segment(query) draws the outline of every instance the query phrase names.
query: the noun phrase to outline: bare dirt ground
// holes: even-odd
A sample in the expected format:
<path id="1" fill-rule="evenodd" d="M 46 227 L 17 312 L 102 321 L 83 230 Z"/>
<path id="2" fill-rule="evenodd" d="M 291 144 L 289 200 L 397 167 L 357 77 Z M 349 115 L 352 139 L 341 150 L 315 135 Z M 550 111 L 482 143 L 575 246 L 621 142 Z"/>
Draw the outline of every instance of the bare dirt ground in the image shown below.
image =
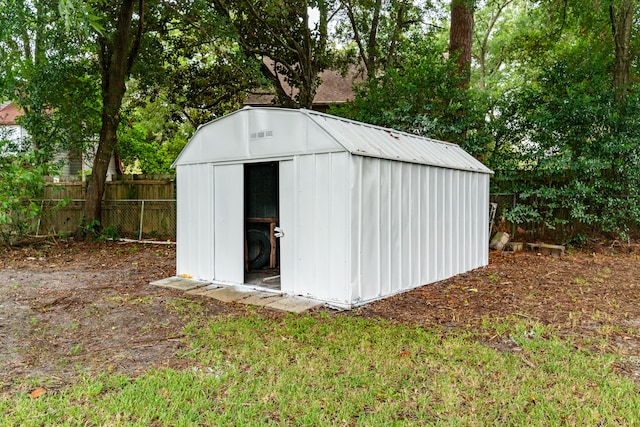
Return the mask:
<path id="1" fill-rule="evenodd" d="M 175 246 L 130 244 L 116 242 L 84 243 L 57 241 L 15 248 L 0 248 L 0 395 L 27 390 L 37 384 L 55 388 L 71 383 L 83 374 L 122 372 L 135 375 L 154 367 L 186 368 L 192 361 L 179 355 L 184 352 L 183 329 L 189 319 L 178 309 L 183 299 L 194 299 L 204 304 L 208 316 L 224 313 L 242 313 L 246 307 L 188 295 L 178 291 L 150 286 L 149 282 L 175 274 Z M 626 361 L 616 365 L 620 372 L 638 381 L 640 376 L 640 251 L 630 246 L 611 248 L 604 246 L 571 253 L 559 259 L 532 253 L 505 254 L 491 253 L 489 267 L 471 272 L 352 310 L 345 315 L 386 318 L 403 323 L 487 331 L 487 323 L 512 318 L 537 321 L 554 328 L 575 342 L 576 347 L 623 355 Z M 501 351 L 512 351 L 513 341 L 486 333 L 480 339 Z M 269 315 L 278 316 L 282 314 L 265 310 Z"/>

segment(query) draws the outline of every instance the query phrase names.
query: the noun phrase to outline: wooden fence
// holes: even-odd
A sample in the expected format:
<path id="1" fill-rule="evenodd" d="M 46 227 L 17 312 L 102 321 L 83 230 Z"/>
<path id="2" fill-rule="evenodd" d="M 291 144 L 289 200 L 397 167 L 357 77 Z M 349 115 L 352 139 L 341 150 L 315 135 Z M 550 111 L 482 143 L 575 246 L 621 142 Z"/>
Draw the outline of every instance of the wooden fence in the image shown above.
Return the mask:
<path id="1" fill-rule="evenodd" d="M 176 235 L 176 200 L 145 200 L 104 200 L 102 206 L 102 220 L 101 225 L 106 235 L 139 239 L 174 239 Z M 61 234 L 74 234 L 77 230 L 81 220 L 83 212 L 84 200 L 41 200 L 41 215 L 34 226 L 36 235 Z"/>
<path id="2" fill-rule="evenodd" d="M 150 180 L 138 180 L 119 180 L 106 183 L 102 206 L 102 227 L 107 233 L 123 237 L 135 238 L 174 239 L 176 234 L 176 216 L 175 183 L 174 179 Z M 42 212 L 35 225 L 35 232 L 40 235 L 53 234 L 72 234 L 76 232 L 81 221 L 86 191 L 86 182 L 64 182 L 62 183 L 48 183 L 40 208 Z"/>
<path id="3" fill-rule="evenodd" d="M 175 179 L 171 178 L 169 179 L 130 179 L 126 180 L 120 179 L 107 182 L 105 186 L 104 200 L 161 200 L 175 199 Z M 45 190 L 44 199 L 71 199 L 84 200 L 86 195 L 86 182 L 75 181 L 75 182 L 48 183 Z"/>

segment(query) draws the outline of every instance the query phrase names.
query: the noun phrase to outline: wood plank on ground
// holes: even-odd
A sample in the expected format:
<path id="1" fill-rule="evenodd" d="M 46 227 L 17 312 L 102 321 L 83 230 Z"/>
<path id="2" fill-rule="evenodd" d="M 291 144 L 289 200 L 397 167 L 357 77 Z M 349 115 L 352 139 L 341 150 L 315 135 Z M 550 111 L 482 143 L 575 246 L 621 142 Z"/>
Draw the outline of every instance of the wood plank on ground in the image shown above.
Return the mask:
<path id="1" fill-rule="evenodd" d="M 206 286 L 187 291 L 186 293 L 190 295 L 194 295 L 205 296 L 206 293 L 216 289 L 218 289 L 222 287 L 222 285 L 211 284 Z"/>
<path id="2" fill-rule="evenodd" d="M 276 309 L 289 312 L 297 313 L 301 313 L 311 309 L 312 308 L 322 305 L 321 303 L 317 301 L 304 298 L 294 297 L 287 297 L 274 301 L 264 306 L 266 307 Z"/>
<path id="3" fill-rule="evenodd" d="M 264 307 L 268 304 L 286 297 L 282 295 L 269 292 L 259 291 L 254 291 L 251 296 L 247 298 L 242 300 L 242 303 L 252 305 Z"/>
<path id="4" fill-rule="evenodd" d="M 152 282 L 149 284 L 156 286 L 174 289 L 185 291 L 188 291 L 205 286 L 209 283 L 190 279 L 180 277 L 171 277 Z"/>
<path id="5" fill-rule="evenodd" d="M 212 290 L 202 294 L 204 296 L 213 298 L 223 302 L 238 302 L 247 298 L 251 296 L 251 290 L 241 290 L 235 287 L 225 287 L 227 286 Z"/>

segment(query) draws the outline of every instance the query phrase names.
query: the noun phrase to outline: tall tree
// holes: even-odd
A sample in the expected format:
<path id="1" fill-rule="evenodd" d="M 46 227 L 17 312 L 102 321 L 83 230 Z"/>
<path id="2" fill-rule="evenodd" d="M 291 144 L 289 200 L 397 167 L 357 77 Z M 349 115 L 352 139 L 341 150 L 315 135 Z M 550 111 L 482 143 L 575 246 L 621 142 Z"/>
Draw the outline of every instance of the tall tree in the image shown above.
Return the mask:
<path id="1" fill-rule="evenodd" d="M 105 30 L 98 35 L 97 42 L 101 82 L 101 96 L 102 102 L 101 125 L 98 145 L 86 194 L 84 209 L 84 221 L 88 224 L 101 219 L 101 203 L 104 192 L 109 163 L 116 147 L 118 126 L 120 121 L 120 111 L 126 88 L 126 83 L 137 57 L 144 32 L 145 8 L 145 0 L 123 0 L 114 5 L 102 6 L 101 10 L 106 18 Z"/>
<path id="2" fill-rule="evenodd" d="M 374 78 L 387 67 L 396 67 L 400 52 L 402 40 L 410 29 L 418 29 L 422 22 L 421 15 L 424 11 L 412 0 L 342 0 L 341 9 L 344 16 L 343 22 L 337 26 L 339 36 L 344 43 L 355 43 L 357 50 L 357 60 L 363 67 L 367 77 Z"/>
<path id="3" fill-rule="evenodd" d="M 474 14 L 475 30 L 474 30 L 476 42 L 474 43 L 473 56 L 477 61 L 478 65 L 478 85 L 481 90 L 485 90 L 487 85 L 487 79 L 499 70 L 503 60 L 503 56 L 502 52 L 492 52 L 491 48 L 493 43 L 494 35 L 501 19 L 507 9 L 515 0 L 493 0 L 486 3 L 484 8 L 480 11 L 481 15 L 479 21 L 477 14 Z M 502 43 L 501 50 L 504 50 L 504 43 Z"/>
<path id="4" fill-rule="evenodd" d="M 32 146 L 39 149 L 41 161 L 50 160 L 59 150 L 82 151 L 86 142 L 95 134 L 99 119 L 97 112 L 99 105 L 98 90 L 94 73 L 96 69 L 92 60 L 92 53 L 82 41 L 59 23 L 58 3 L 42 0 L 8 2 L 0 11 L 0 97 L 18 102 L 24 111 L 21 123 L 29 133 Z"/>
<path id="5" fill-rule="evenodd" d="M 636 0 L 611 0 L 609 7 L 609 14 L 615 48 L 615 55 L 613 77 L 613 84 L 616 91 L 618 101 L 623 99 L 628 92 L 631 81 L 631 35 L 633 30 L 634 16 Z"/>
<path id="6" fill-rule="evenodd" d="M 257 59 L 263 76 L 271 83 L 276 92 L 277 103 L 284 106 L 296 108 L 311 108 L 319 82 L 318 75 L 331 64 L 328 24 L 333 14 L 333 6 L 331 1 L 323 0 L 297 0 L 284 2 L 277 0 L 215 0 L 216 9 L 226 18 L 235 38 L 246 54 Z M 311 22 L 310 12 L 314 8 L 318 13 L 318 19 L 316 23 Z"/>
<path id="7" fill-rule="evenodd" d="M 458 64 L 458 74 L 463 77 L 461 83 L 463 87 L 468 87 L 470 82 L 470 76 L 474 22 L 474 16 L 475 0 L 451 0 L 451 16 L 449 46 L 449 53 L 451 57 L 455 59 Z"/>

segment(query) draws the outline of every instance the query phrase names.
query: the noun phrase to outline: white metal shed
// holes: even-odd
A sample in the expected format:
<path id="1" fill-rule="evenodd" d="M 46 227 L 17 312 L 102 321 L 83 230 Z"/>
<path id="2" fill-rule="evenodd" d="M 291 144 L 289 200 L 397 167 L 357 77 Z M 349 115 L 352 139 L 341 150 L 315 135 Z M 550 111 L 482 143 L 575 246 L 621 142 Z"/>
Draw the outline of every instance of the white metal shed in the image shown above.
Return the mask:
<path id="1" fill-rule="evenodd" d="M 489 169 L 456 145 L 306 110 L 246 107 L 200 127 L 174 163 L 177 173 L 177 274 L 215 283 L 248 284 L 247 257 L 256 243 L 247 243 L 247 230 L 263 227 L 274 251 L 266 274 L 279 277 L 279 289 L 282 293 L 309 297 L 340 307 L 351 307 L 437 281 L 486 265 L 488 260 Z M 274 230 L 276 224 L 284 234 L 275 245 Z"/>

